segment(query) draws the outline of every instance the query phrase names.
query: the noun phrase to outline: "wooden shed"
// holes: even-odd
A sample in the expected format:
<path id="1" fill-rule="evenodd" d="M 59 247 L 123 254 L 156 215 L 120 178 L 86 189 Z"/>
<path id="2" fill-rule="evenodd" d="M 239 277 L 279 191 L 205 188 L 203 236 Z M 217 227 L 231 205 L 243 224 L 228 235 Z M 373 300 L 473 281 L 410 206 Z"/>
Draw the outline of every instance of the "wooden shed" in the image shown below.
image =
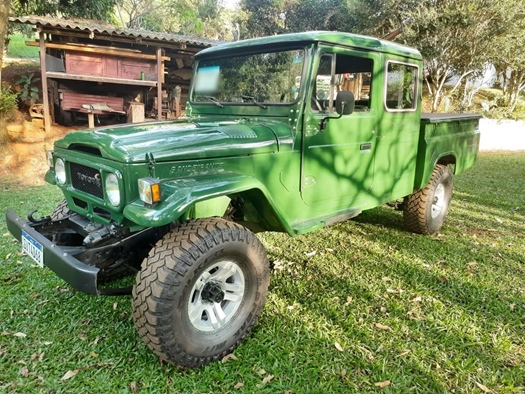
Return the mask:
<path id="1" fill-rule="evenodd" d="M 194 55 L 202 49 L 222 43 L 217 41 L 181 35 L 132 29 L 123 29 L 100 21 L 74 20 L 31 16 L 27 17 L 11 17 L 8 21 L 32 25 L 40 38 L 25 44 L 40 47 L 41 74 L 43 98 L 44 124 L 47 132 L 52 122 L 67 124 L 76 116 L 87 117 L 91 128 L 102 119 L 111 123 L 142 119 L 145 114 L 159 119 L 179 116 L 183 112 L 188 92 Z"/>

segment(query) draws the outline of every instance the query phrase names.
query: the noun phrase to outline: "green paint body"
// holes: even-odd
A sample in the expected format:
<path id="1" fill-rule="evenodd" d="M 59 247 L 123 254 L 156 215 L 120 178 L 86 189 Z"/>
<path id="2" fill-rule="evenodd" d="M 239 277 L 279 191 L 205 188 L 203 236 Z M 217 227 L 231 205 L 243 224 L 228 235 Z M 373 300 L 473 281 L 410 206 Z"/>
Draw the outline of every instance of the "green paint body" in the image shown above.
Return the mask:
<path id="1" fill-rule="evenodd" d="M 62 189 L 71 209 L 98 223 L 114 223 L 136 229 L 159 226 L 193 217 L 223 216 L 230 199 L 241 197 L 247 207 L 243 222 L 257 222 L 262 229 L 287 232 L 291 235 L 305 233 L 326 225 L 355 216 L 360 212 L 409 195 L 416 189 L 424 187 L 437 163 L 452 164 L 456 174 L 470 167 L 476 160 L 479 142 L 478 116 L 421 117 L 422 58 L 417 50 L 373 38 L 341 33 L 313 32 L 270 37 L 237 42 L 204 50 L 196 56 L 196 71 L 200 62 L 247 53 L 259 53 L 302 49 L 304 53 L 301 83 L 296 99 L 283 103 L 266 103 L 265 108 L 249 101 L 218 104 L 191 99 L 192 85 L 186 112 L 187 119 L 102 128 L 71 133 L 55 143 L 54 156 L 65 160 L 68 178 Z M 328 115 L 312 111 L 310 100 L 320 57 L 327 54 L 356 56 L 373 62 L 369 109 L 336 118 L 338 114 L 331 114 L 324 129 L 319 124 Z M 388 111 L 385 102 L 386 68 L 389 61 L 418 66 L 417 104 L 412 111 Z M 115 207 L 106 200 L 78 190 L 71 185 L 70 162 L 101 170 L 102 185 L 108 172 L 116 173 L 120 183 L 121 203 Z M 162 184 L 162 202 L 149 208 L 139 199 L 137 179 L 149 176 L 159 179 Z M 45 177 L 48 182 L 55 183 L 53 168 Z M 97 214 L 101 208 L 106 215 Z"/>

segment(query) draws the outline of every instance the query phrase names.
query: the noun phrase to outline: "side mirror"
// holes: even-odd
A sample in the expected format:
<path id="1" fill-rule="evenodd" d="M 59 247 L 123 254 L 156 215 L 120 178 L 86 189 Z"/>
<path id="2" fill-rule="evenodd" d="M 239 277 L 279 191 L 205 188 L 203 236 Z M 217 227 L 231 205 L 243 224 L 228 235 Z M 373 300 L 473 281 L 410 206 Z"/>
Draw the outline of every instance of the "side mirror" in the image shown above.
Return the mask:
<path id="1" fill-rule="evenodd" d="M 344 115 L 348 115 L 354 112 L 355 104 L 355 99 L 352 91 L 340 91 L 337 95 L 335 102 L 335 109 L 339 116 L 335 117 L 327 116 L 322 119 L 319 123 L 320 131 L 326 130 L 328 120 L 333 119 L 339 119 Z"/>
<path id="2" fill-rule="evenodd" d="M 349 91 L 340 91 L 337 95 L 335 102 L 336 111 L 340 116 L 344 115 L 348 115 L 354 112 L 355 104 L 355 100 L 353 92 Z"/>

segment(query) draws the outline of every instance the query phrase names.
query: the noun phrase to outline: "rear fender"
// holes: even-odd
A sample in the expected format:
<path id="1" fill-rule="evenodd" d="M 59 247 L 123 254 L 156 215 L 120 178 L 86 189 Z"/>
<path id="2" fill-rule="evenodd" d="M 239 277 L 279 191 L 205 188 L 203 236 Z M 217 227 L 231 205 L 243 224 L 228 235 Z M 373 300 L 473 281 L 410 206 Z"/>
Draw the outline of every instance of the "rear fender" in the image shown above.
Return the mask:
<path id="1" fill-rule="evenodd" d="M 457 118 L 451 115 L 450 120 L 444 117 L 430 118 L 422 121 L 420 131 L 421 135 L 418 150 L 418 157 L 415 181 L 414 184 L 415 189 L 421 189 L 428 183 L 434 169 L 437 164 L 451 165 L 454 174 L 458 174 L 471 167 L 475 162 L 478 154 L 480 137 L 479 126 L 479 115 L 458 115 Z"/>

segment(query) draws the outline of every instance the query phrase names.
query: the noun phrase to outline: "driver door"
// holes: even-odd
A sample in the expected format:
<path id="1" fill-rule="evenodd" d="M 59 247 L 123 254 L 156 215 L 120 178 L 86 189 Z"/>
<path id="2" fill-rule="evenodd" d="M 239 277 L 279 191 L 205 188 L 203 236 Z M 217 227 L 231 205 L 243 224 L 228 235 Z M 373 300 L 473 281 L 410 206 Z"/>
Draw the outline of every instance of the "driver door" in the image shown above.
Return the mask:
<path id="1" fill-rule="evenodd" d="M 302 198 L 305 203 L 312 206 L 318 205 L 321 212 L 330 212 L 358 207 L 361 200 L 373 193 L 375 151 L 377 140 L 376 132 L 378 120 L 372 103 L 380 102 L 380 97 L 371 97 L 374 72 L 374 65 L 379 65 L 379 59 L 374 59 L 374 54 L 353 52 L 336 53 L 334 48 L 334 52 L 324 51 L 319 58 L 315 72 L 304 122 L 303 168 L 301 187 Z M 355 110 L 352 114 L 343 116 L 337 119 L 338 115 L 335 111 L 335 99 L 339 91 L 353 91 L 355 99 Z"/>

